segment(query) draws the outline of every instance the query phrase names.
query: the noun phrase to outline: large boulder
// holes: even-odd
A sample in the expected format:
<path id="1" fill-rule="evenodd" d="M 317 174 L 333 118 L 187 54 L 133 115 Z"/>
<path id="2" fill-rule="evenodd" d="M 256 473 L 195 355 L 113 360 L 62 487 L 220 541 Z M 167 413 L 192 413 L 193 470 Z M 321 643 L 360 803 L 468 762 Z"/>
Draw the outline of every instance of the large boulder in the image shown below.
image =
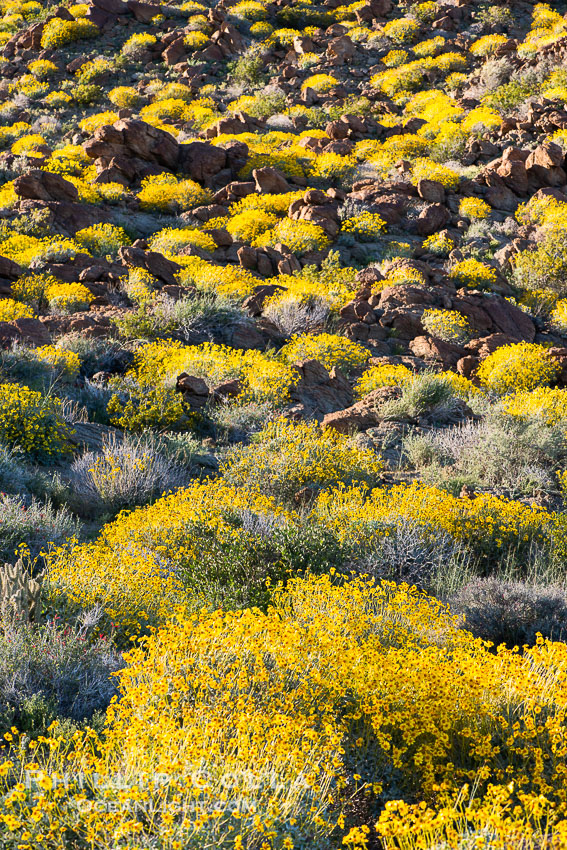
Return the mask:
<path id="1" fill-rule="evenodd" d="M 24 199 L 46 201 L 69 202 L 78 202 L 78 191 L 74 184 L 65 179 L 61 175 L 38 169 L 34 169 L 19 177 L 14 180 L 14 189 L 17 196 Z"/>

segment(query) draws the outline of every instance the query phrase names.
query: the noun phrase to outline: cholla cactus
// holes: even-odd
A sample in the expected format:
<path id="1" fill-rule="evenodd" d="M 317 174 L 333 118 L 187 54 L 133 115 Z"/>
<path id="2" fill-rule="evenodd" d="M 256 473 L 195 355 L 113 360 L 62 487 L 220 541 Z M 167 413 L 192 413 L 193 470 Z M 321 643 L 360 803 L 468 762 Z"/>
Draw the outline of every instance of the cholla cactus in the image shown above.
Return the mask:
<path id="1" fill-rule="evenodd" d="M 41 621 L 41 579 L 35 580 L 26 570 L 23 562 L 20 558 L 15 564 L 4 563 L 0 568 L 0 619 L 4 621 L 37 622 Z"/>

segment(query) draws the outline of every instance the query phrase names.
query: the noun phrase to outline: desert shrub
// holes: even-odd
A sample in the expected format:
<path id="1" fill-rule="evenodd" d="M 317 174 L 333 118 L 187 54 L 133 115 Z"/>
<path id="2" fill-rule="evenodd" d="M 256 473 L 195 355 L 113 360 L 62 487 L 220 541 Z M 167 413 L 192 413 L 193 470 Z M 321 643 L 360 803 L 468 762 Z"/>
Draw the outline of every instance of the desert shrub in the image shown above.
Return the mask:
<path id="1" fill-rule="evenodd" d="M 127 382 L 125 386 L 111 396 L 107 404 L 107 414 L 112 424 L 123 429 L 139 433 L 149 429 L 183 428 L 189 426 L 188 413 L 180 396 L 173 387 L 140 387 L 137 383 Z"/>
<path id="2" fill-rule="evenodd" d="M 156 44 L 157 40 L 155 35 L 148 33 L 136 33 L 129 38 L 123 45 L 120 52 L 123 56 L 135 61 L 141 58 L 152 45 Z"/>
<path id="3" fill-rule="evenodd" d="M 180 253 L 183 248 L 189 245 L 195 245 L 203 249 L 211 252 L 216 249 L 216 244 L 211 236 L 198 230 L 191 228 L 165 228 L 152 236 L 149 245 L 152 251 L 158 251 L 167 255 L 168 253 L 175 254 Z"/>
<path id="4" fill-rule="evenodd" d="M 286 337 L 316 329 L 320 329 L 325 326 L 330 314 L 330 308 L 325 298 L 316 295 L 306 296 L 286 292 L 283 296 L 269 299 L 263 308 L 263 315 L 273 323 Z"/>
<path id="5" fill-rule="evenodd" d="M 48 285 L 45 291 L 45 298 L 49 305 L 51 311 L 67 314 L 88 309 L 90 303 L 94 300 L 94 296 L 87 287 L 79 283 L 54 283 Z"/>
<path id="6" fill-rule="evenodd" d="M 141 100 L 141 96 L 135 88 L 131 86 L 118 86 L 108 92 L 108 98 L 113 105 L 119 108 L 128 108 L 137 106 Z"/>
<path id="7" fill-rule="evenodd" d="M 17 300 L 33 307 L 36 311 L 46 303 L 45 292 L 50 287 L 62 284 L 55 276 L 42 273 L 33 273 L 19 277 L 12 285 L 12 293 Z"/>
<path id="8" fill-rule="evenodd" d="M 175 301 L 167 296 L 159 296 L 149 302 L 145 299 L 139 299 L 137 311 L 127 313 L 114 322 L 121 334 L 127 339 L 135 338 L 151 341 L 172 336 L 191 344 L 198 344 L 213 339 L 220 341 L 228 339 L 237 325 L 245 325 L 251 321 L 238 304 L 229 297 L 208 292 L 202 292 L 195 295 Z"/>
<path id="9" fill-rule="evenodd" d="M 484 220 L 490 216 L 491 208 L 486 202 L 474 197 L 469 197 L 467 198 L 463 198 L 459 205 L 459 212 L 461 216 L 472 219 Z"/>
<path id="10" fill-rule="evenodd" d="M 567 273 L 567 257 L 566 250 L 567 244 L 562 227 L 556 227 L 551 229 L 533 250 L 519 252 L 514 259 L 514 278 L 519 286 L 526 289 L 549 289 L 561 295 L 565 294 L 565 281 Z"/>
<path id="11" fill-rule="evenodd" d="M 239 486 L 244 486 L 258 492 L 290 500 L 303 489 L 315 491 L 341 482 L 348 483 L 361 482 L 372 483 L 378 480 L 382 469 L 382 464 L 378 456 L 371 450 L 360 448 L 349 439 L 331 429 L 321 429 L 315 424 L 289 422 L 282 420 L 270 424 L 254 437 L 251 446 L 236 446 L 229 451 L 221 466 L 226 480 Z"/>
<path id="12" fill-rule="evenodd" d="M 471 330 L 465 317 L 457 311 L 452 310 L 434 309 L 426 309 L 422 315 L 421 322 L 426 331 L 433 336 L 448 341 L 459 343 L 465 343 L 471 338 Z"/>
<path id="13" fill-rule="evenodd" d="M 363 212 L 342 221 L 341 231 L 345 233 L 349 233 L 356 237 L 357 240 L 363 242 L 368 241 L 372 242 L 377 240 L 386 227 L 385 223 L 381 216 L 377 214 L 368 212 Z"/>
<path id="14" fill-rule="evenodd" d="M 19 318 L 32 318 L 34 314 L 33 309 L 28 305 L 18 302 L 11 298 L 2 298 L 0 301 L 0 321 L 9 322 Z"/>
<path id="15" fill-rule="evenodd" d="M 189 179 L 178 180 L 174 175 L 165 173 L 159 175 L 147 177 L 143 181 L 138 197 L 142 209 L 159 212 L 172 213 L 189 209 L 198 205 L 208 203 L 211 196 L 210 192 Z"/>
<path id="16" fill-rule="evenodd" d="M 355 550 L 352 557 L 356 570 L 377 580 L 404 582 L 428 590 L 440 584 L 446 591 L 453 571 L 459 577 L 467 573 L 467 567 L 471 556 L 461 544 L 457 542 L 448 534 L 440 533 L 434 536 L 417 521 L 403 517 L 394 517 L 391 522 L 385 522 L 383 529 L 383 536 L 375 540 L 369 548 L 364 548 L 362 553 L 358 558 Z"/>
<path id="17" fill-rule="evenodd" d="M 91 378 L 97 371 L 118 371 L 128 363 L 130 355 L 118 342 L 104 338 L 91 338 L 83 336 L 80 332 L 71 332 L 64 335 L 57 340 L 56 346 L 65 352 L 75 354 L 82 374 Z"/>
<path id="18" fill-rule="evenodd" d="M 294 254 L 301 255 L 313 250 L 321 250 L 329 245 L 329 239 L 322 227 L 307 221 L 292 220 L 286 217 L 273 228 L 265 231 L 255 239 L 255 247 L 269 247 L 281 243 L 287 246 Z"/>
<path id="19" fill-rule="evenodd" d="M 412 164 L 412 181 L 415 183 L 423 179 L 433 180 L 440 183 L 448 190 L 457 191 L 459 184 L 459 174 L 450 168 L 439 164 L 430 159 L 424 158 L 416 158 Z"/>
<path id="20" fill-rule="evenodd" d="M 383 29 L 383 33 L 395 43 L 405 43 L 412 40 L 420 28 L 419 22 L 412 18 L 406 17 L 393 20 L 384 25 Z"/>
<path id="21" fill-rule="evenodd" d="M 25 454 L 39 459 L 52 458 L 68 451 L 69 446 L 68 442 L 69 430 L 62 417 L 60 402 L 56 399 L 31 390 L 22 385 L 0 383 L 0 441 L 8 446 L 20 448 Z"/>
<path id="22" fill-rule="evenodd" d="M 36 77 L 41 80 L 48 78 L 58 71 L 57 64 L 49 60 L 43 60 L 36 60 L 29 63 L 28 70 Z"/>
<path id="23" fill-rule="evenodd" d="M 360 345 L 344 337 L 332 334 L 323 333 L 315 335 L 294 336 L 279 352 L 280 356 L 290 364 L 313 359 L 318 360 L 328 370 L 337 367 L 348 373 L 358 368 L 366 363 L 369 357 L 368 351 Z"/>
<path id="24" fill-rule="evenodd" d="M 99 604 L 104 613 L 101 630 L 109 630 L 115 624 L 121 637 L 142 632 L 150 625 L 166 621 L 178 609 L 190 610 L 203 604 L 230 607 L 266 602 L 268 595 L 265 582 L 268 577 L 283 578 L 281 556 L 273 550 L 270 539 L 275 528 L 289 521 L 288 515 L 272 498 L 243 492 L 220 479 L 192 483 L 185 489 L 159 499 L 151 506 L 120 514 L 114 522 L 106 525 L 96 542 L 55 550 L 48 560 L 49 591 L 59 605 L 86 608 Z"/>
<path id="25" fill-rule="evenodd" d="M 404 440 L 404 449 L 411 463 L 419 469 L 426 483 L 439 485 L 458 491 L 463 482 L 475 488 L 499 489 L 513 495 L 528 495 L 541 490 L 555 488 L 554 473 L 567 455 L 567 444 L 563 428 L 556 425 L 546 426 L 534 418 L 516 419 L 495 410 L 479 422 L 470 421 L 442 431 L 416 436 L 411 435 Z"/>
<path id="26" fill-rule="evenodd" d="M 123 228 L 104 223 L 94 225 L 90 227 L 77 231 L 75 238 L 79 245 L 85 248 L 94 256 L 104 257 L 108 255 L 112 257 L 116 257 L 120 247 L 125 246 L 130 244 L 130 240 Z"/>
<path id="27" fill-rule="evenodd" d="M 465 628 L 470 629 L 474 635 L 493 643 L 496 647 L 505 644 L 509 647 L 535 646 L 538 634 L 553 640 L 563 640 L 567 631 L 567 595 L 562 587 L 537 585 L 516 581 L 508 581 L 493 577 L 489 578 L 478 578 L 463 587 L 451 600 L 451 608 L 463 616 Z"/>
<path id="28" fill-rule="evenodd" d="M 145 504 L 158 497 L 187 483 L 185 474 L 173 460 L 161 452 L 155 440 L 147 438 L 125 436 L 124 439 L 110 438 L 103 442 L 102 452 L 88 452 L 73 462 L 71 469 L 70 485 L 81 506 L 82 512 L 87 514 L 94 510 L 115 513 L 120 510 Z"/>
<path id="29" fill-rule="evenodd" d="M 555 755 L 564 732 L 562 677 L 564 645 L 542 642 L 522 654 L 505 648 L 498 654 L 458 626 L 449 609 L 411 587 L 310 577 L 294 580 L 277 592 L 269 611 L 200 613 L 166 625 L 130 654 L 120 680 L 121 697 L 109 712 L 104 741 L 104 758 L 93 759 L 94 733 L 75 737 L 73 759 L 85 772 L 95 802 L 105 803 L 103 813 L 84 810 L 84 790 L 61 784 L 56 798 L 47 772 L 36 775 L 44 797 L 57 803 L 56 816 L 49 807 L 40 824 L 56 837 L 88 828 L 97 846 L 111 845 L 118 828 L 132 828 L 132 797 L 138 797 L 137 840 L 151 845 L 167 832 L 183 846 L 196 837 L 200 844 L 223 848 L 262 842 L 267 818 L 278 846 L 293 834 L 293 844 L 322 850 L 335 840 L 355 848 L 368 833 L 341 818 L 359 782 L 370 788 L 368 804 L 386 846 L 403 847 L 409 834 L 425 847 L 432 840 L 441 846 L 478 833 L 508 845 L 539 842 L 540 826 L 531 820 L 534 795 L 545 824 L 564 799 L 563 760 Z M 22 782 L 22 790 L 5 805 L 18 839 L 29 827 L 39 793 Z M 69 746 L 53 737 L 38 748 L 36 759 L 46 750 L 53 765 L 68 764 Z M 253 794 L 254 806 L 234 818 L 234 805 Z M 473 774 L 477 780 L 465 802 L 461 790 Z M 201 806 L 215 807 L 216 818 L 202 818 Z M 14 788 L 13 774 L 3 781 L 6 795 Z M 165 793 L 172 801 L 165 812 L 158 804 Z M 195 787 L 194 775 L 205 773 L 208 781 Z M 522 792 L 515 797 L 515 780 L 521 779 Z M 401 795 L 430 802 L 406 803 Z M 159 793 L 155 789 L 155 774 L 160 776 Z"/>
<path id="30" fill-rule="evenodd" d="M 56 509 L 49 503 L 43 504 L 32 498 L 30 502 L 25 502 L 19 497 L 0 494 L 1 527 L 0 559 L 11 562 L 15 561 L 15 554 L 20 546 L 25 546 L 32 558 L 36 557 L 51 544 L 55 546 L 63 544 L 66 540 L 75 537 L 78 531 L 78 523 L 65 508 Z"/>
<path id="31" fill-rule="evenodd" d="M 523 418 L 541 418 L 547 425 L 554 425 L 563 422 L 567 417 L 567 395 L 563 389 L 546 387 L 538 387 L 528 391 L 519 391 L 505 398 L 503 402 L 504 408 L 510 415 Z"/>
<path id="32" fill-rule="evenodd" d="M 407 367 L 403 365 L 386 364 L 382 366 L 373 366 L 363 372 L 362 376 L 358 379 L 354 387 L 356 396 L 361 398 L 368 394 L 374 390 L 384 386 L 402 386 L 413 378 L 413 372 Z"/>
<path id="33" fill-rule="evenodd" d="M 555 380 L 559 370 L 558 362 L 553 360 L 544 346 L 532 343 L 520 343 L 502 346 L 483 360 L 477 372 L 477 376 L 482 385 L 493 392 L 503 395 L 516 391 L 530 391 L 539 387 L 546 386 Z"/>
<path id="34" fill-rule="evenodd" d="M 496 270 L 472 258 L 455 263 L 450 270 L 449 275 L 457 286 L 467 286 L 482 289 L 490 289 L 497 280 Z"/>
<path id="35" fill-rule="evenodd" d="M 60 48 L 65 45 L 84 38 L 95 38 L 99 33 L 99 29 L 95 24 L 89 21 L 71 21 L 56 17 L 45 24 L 41 38 L 41 44 L 42 48 L 47 49 Z"/>
<path id="36" fill-rule="evenodd" d="M 267 231 L 275 227 L 278 222 L 278 217 L 267 211 L 256 209 L 246 209 L 230 217 L 226 224 L 226 228 L 233 238 L 242 241 L 252 244 Z"/>
<path id="37" fill-rule="evenodd" d="M 69 718 L 76 722 L 92 720 L 94 714 L 105 710 L 117 692 L 116 681 L 112 675 L 124 665 L 121 657 L 106 638 L 90 636 L 93 627 L 60 625 L 52 621 L 42 626 L 14 625 L 6 626 L 0 633 L 0 722 L 6 731 L 16 724 L 19 730 L 33 736 L 48 734 L 48 728 L 52 722 L 60 718 Z"/>
<path id="38" fill-rule="evenodd" d="M 426 417 L 432 421 L 450 421 L 453 416 L 458 405 L 456 392 L 450 381 L 443 376 L 429 373 L 423 373 L 415 376 L 409 381 L 402 383 L 402 396 L 398 399 L 388 401 L 382 406 L 381 414 L 384 418 L 393 419 L 407 419 L 414 420 Z"/>
<path id="39" fill-rule="evenodd" d="M 331 75 L 320 73 L 322 74 L 316 74 L 309 77 L 302 83 L 302 90 L 309 88 L 311 88 L 320 94 L 328 91 L 337 85 L 338 85 L 338 80 Z"/>

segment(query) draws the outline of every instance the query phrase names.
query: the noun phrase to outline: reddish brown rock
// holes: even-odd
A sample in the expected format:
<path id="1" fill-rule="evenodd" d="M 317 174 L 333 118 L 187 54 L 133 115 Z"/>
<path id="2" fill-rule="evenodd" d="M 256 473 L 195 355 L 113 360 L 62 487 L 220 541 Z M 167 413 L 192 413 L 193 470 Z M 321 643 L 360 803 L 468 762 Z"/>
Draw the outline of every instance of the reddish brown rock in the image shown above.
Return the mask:
<path id="1" fill-rule="evenodd" d="M 413 339 L 409 345 L 410 349 L 414 355 L 425 360 L 441 364 L 444 370 L 450 370 L 455 369 L 458 361 L 467 354 L 465 350 L 461 345 L 434 337 L 428 336 L 420 336 Z"/>
<path id="2" fill-rule="evenodd" d="M 439 203 L 434 203 L 426 207 L 420 214 L 417 220 L 417 232 L 423 236 L 428 236 L 444 228 L 450 219 L 450 215 L 446 207 Z"/>
<path id="3" fill-rule="evenodd" d="M 380 408 L 386 402 L 400 398 L 402 390 L 398 387 L 380 387 L 367 395 L 353 405 L 345 409 L 329 413 L 323 419 L 323 426 L 332 428 L 342 434 L 348 434 L 364 430 L 379 424 L 381 420 L 380 415 Z"/>
<path id="4" fill-rule="evenodd" d="M 78 191 L 75 185 L 58 174 L 40 170 L 32 170 L 14 180 L 14 189 L 19 198 L 46 201 L 59 201 L 76 202 L 78 198 Z"/>
<path id="5" fill-rule="evenodd" d="M 353 401 L 352 389 L 348 380 L 338 369 L 332 369 L 329 373 L 323 365 L 316 360 L 308 360 L 293 366 L 300 376 L 297 383 L 290 391 L 290 397 L 295 403 L 293 407 L 288 410 L 287 415 L 296 418 L 314 418 L 320 420 L 328 413 L 350 406 Z"/>

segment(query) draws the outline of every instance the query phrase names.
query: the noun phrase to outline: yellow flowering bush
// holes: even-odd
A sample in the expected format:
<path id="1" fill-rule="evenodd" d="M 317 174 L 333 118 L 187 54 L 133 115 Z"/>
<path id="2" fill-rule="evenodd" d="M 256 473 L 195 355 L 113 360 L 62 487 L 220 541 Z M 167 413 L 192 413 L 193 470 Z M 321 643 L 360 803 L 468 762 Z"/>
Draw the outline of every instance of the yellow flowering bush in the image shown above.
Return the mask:
<path id="1" fill-rule="evenodd" d="M 9 322 L 19 318 L 32 318 L 34 314 L 33 309 L 29 306 L 11 298 L 2 298 L 0 301 L 0 321 L 5 322 Z"/>
<path id="2" fill-rule="evenodd" d="M 382 470 L 382 462 L 373 450 L 361 448 L 346 437 L 333 429 L 320 429 L 316 423 L 296 422 L 281 420 L 270 424 L 256 436 L 251 446 L 238 446 L 230 450 L 221 467 L 224 476 L 228 482 L 261 493 L 288 500 L 305 487 L 313 491 L 343 483 L 375 484 Z"/>
<path id="3" fill-rule="evenodd" d="M 329 239 L 322 227 L 307 221 L 286 219 L 280 220 L 274 228 L 267 230 L 255 239 L 255 247 L 273 246 L 280 242 L 289 248 L 293 254 L 301 255 L 313 250 L 321 250 L 329 245 Z"/>
<path id="4" fill-rule="evenodd" d="M 539 541 L 543 544 L 552 540 L 557 533 L 556 517 L 544 509 L 501 498 L 488 494 L 481 494 L 473 499 L 456 497 L 438 488 L 424 486 L 420 481 L 397 485 L 390 489 L 377 488 L 369 492 L 357 487 L 341 488 L 322 493 L 313 509 L 314 520 L 331 530 L 342 540 L 358 541 L 368 546 L 373 535 L 389 534 L 387 526 L 402 516 L 422 526 L 424 535 L 438 535 L 441 531 L 458 541 L 474 545 L 475 554 L 490 557 L 499 556 L 508 550 L 528 551 L 531 542 Z"/>
<path id="5" fill-rule="evenodd" d="M 564 389 L 545 387 L 536 387 L 536 389 L 519 391 L 505 398 L 503 403 L 505 411 L 513 416 L 524 417 L 539 417 L 549 425 L 554 425 L 567 419 L 567 394 Z"/>
<path id="6" fill-rule="evenodd" d="M 433 336 L 448 341 L 452 341 L 458 343 L 465 343 L 471 338 L 471 330 L 464 316 L 458 312 L 453 310 L 433 309 L 426 309 L 423 313 L 421 319 L 422 324 L 426 331 Z"/>
<path id="7" fill-rule="evenodd" d="M 454 263 L 449 272 L 449 277 L 459 286 L 465 286 L 477 288 L 490 288 L 497 280 L 496 270 L 477 260 L 471 258 Z"/>
<path id="8" fill-rule="evenodd" d="M 508 38 L 504 35 L 493 33 L 483 36 L 472 43 L 469 49 L 472 54 L 476 56 L 486 56 L 493 52 L 507 42 Z"/>
<path id="9" fill-rule="evenodd" d="M 59 280 L 52 275 L 41 273 L 39 274 L 33 274 L 23 275 L 16 280 L 12 285 L 12 293 L 17 300 L 31 306 L 37 311 L 45 299 L 45 292 L 48 287 L 61 284 Z"/>
<path id="10" fill-rule="evenodd" d="M 24 782 L 26 759 L 4 761 L 1 817 L 18 842 L 49 836 L 44 845 L 50 850 L 67 834 L 87 835 L 98 847 L 110 846 L 118 835 L 135 835 L 138 842 L 168 841 L 171 846 L 188 846 L 192 841 L 226 850 L 260 846 L 268 832 L 274 848 L 308 847 L 323 850 L 333 844 L 359 850 L 367 846 L 368 827 L 351 827 L 346 821 L 348 802 L 355 794 L 380 803 L 378 833 L 387 850 L 458 845 L 476 833 L 500 847 L 541 847 L 542 824 L 552 825 L 555 839 L 565 836 L 564 799 L 566 645 L 543 640 L 523 653 L 501 646 L 497 652 L 461 628 L 446 606 L 406 585 L 310 576 L 293 579 L 276 593 L 268 611 L 181 613 L 127 654 L 127 665 L 119 674 L 120 698 L 109 708 L 103 742 L 92 729 L 76 734 L 71 744 L 61 735 L 44 738 L 35 744 L 33 782 Z M 66 780 L 70 762 L 80 774 L 94 805 L 86 807 L 84 789 Z M 99 580 L 117 580 L 98 560 Z M 25 746 L 16 730 L 7 738 Z M 164 595 L 154 594 L 154 603 L 164 604 Z M 398 798 L 406 792 L 413 802 Z"/>
<path id="11" fill-rule="evenodd" d="M 448 256 L 455 246 L 455 242 L 446 234 L 442 232 L 438 232 L 424 239 L 422 246 L 432 253 L 441 256 Z"/>
<path id="12" fill-rule="evenodd" d="M 364 212 L 344 220 L 341 227 L 342 232 L 351 233 L 360 241 L 375 241 L 386 228 L 385 222 L 379 214 L 367 212 Z"/>
<path id="13" fill-rule="evenodd" d="M 274 228 L 278 222 L 278 216 L 268 211 L 256 208 L 249 208 L 230 216 L 226 224 L 226 228 L 234 239 L 252 244 L 262 237 L 264 233 Z"/>
<path id="14" fill-rule="evenodd" d="M 316 74 L 309 77 L 302 83 L 302 90 L 310 88 L 319 93 L 323 93 L 328 91 L 338 85 L 338 80 L 332 75 L 320 73 L 322 74 Z"/>
<path id="15" fill-rule="evenodd" d="M 135 60 L 143 55 L 147 49 L 156 44 L 157 40 L 156 36 L 149 33 L 136 33 L 129 38 L 123 45 L 121 49 L 122 55 L 130 59 Z"/>
<path id="16" fill-rule="evenodd" d="M 412 40 L 419 30 L 420 26 L 419 22 L 412 18 L 400 18 L 387 22 L 384 26 L 382 32 L 389 38 L 396 43 L 406 43 Z"/>
<path id="17" fill-rule="evenodd" d="M 100 33 L 98 28 L 93 22 L 80 20 L 71 21 L 56 17 L 45 23 L 41 39 L 41 46 L 45 49 L 59 48 L 69 43 L 82 39 L 95 37 Z"/>
<path id="18" fill-rule="evenodd" d="M 188 228 L 165 228 L 153 235 L 149 243 L 151 250 L 160 252 L 166 255 L 170 254 L 175 255 L 188 245 L 195 245 L 207 251 L 212 252 L 216 249 L 216 244 L 210 235 L 195 229 L 187 227 Z"/>
<path id="19" fill-rule="evenodd" d="M 296 335 L 280 349 L 279 355 L 287 362 L 291 364 L 305 360 L 316 359 L 329 370 L 337 366 L 347 373 L 356 369 L 365 364 L 369 357 L 368 351 L 360 345 L 342 336 L 325 333 L 314 335 Z"/>
<path id="20" fill-rule="evenodd" d="M 357 381 L 354 388 L 356 396 L 361 398 L 378 388 L 386 386 L 402 386 L 413 378 L 413 372 L 407 367 L 403 365 L 390 364 L 386 364 L 381 366 L 372 366 L 368 369 L 364 371 L 361 377 Z"/>
<path id="21" fill-rule="evenodd" d="M 108 98 L 113 105 L 119 108 L 128 108 L 137 106 L 139 104 L 141 97 L 137 90 L 131 86 L 118 86 L 108 92 Z"/>
<path id="22" fill-rule="evenodd" d="M 194 481 L 189 487 L 157 500 L 152 506 L 121 513 L 115 521 L 107 525 L 94 543 L 60 548 L 52 554 L 48 566 L 50 594 L 64 596 L 70 604 L 88 608 L 99 604 L 105 612 L 105 627 L 112 623 L 119 628 L 121 635 L 138 634 L 149 626 L 163 623 L 179 608 L 189 610 L 199 601 L 198 597 L 222 570 L 220 562 L 215 566 L 214 555 L 222 556 L 222 549 L 245 547 L 257 537 L 252 525 L 245 528 L 242 518 L 247 515 L 274 522 L 284 521 L 288 515 L 272 498 L 240 490 L 221 480 Z M 203 569 L 210 564 L 210 574 Z"/>
<path id="23" fill-rule="evenodd" d="M 78 244 L 94 256 L 104 256 L 109 255 L 115 257 L 120 247 L 130 244 L 130 240 L 123 228 L 107 223 L 101 223 L 77 231 L 74 237 Z"/>
<path id="24" fill-rule="evenodd" d="M 477 376 L 482 385 L 500 395 L 506 395 L 515 391 L 530 391 L 543 386 L 547 386 L 555 380 L 560 369 L 558 363 L 549 355 L 548 351 L 544 346 L 533 343 L 524 342 L 500 347 L 481 362 Z"/>
<path id="25" fill-rule="evenodd" d="M 65 350 L 52 345 L 48 345 L 34 349 L 33 353 L 34 359 L 51 367 L 53 372 L 57 374 L 59 378 L 69 382 L 74 380 L 78 377 L 80 370 L 80 357 L 74 352 Z"/>
<path id="26" fill-rule="evenodd" d="M 290 388 L 299 378 L 299 374 L 286 364 L 267 354 L 253 350 L 235 350 L 227 346 L 205 343 L 195 346 L 186 346 L 174 341 L 152 343 L 142 347 L 135 353 L 133 365 L 129 375 L 141 387 L 149 389 L 157 384 L 174 385 L 176 376 L 183 372 L 203 378 L 211 388 L 222 382 L 238 378 L 242 381 L 242 393 L 246 396 L 271 400 L 275 403 L 280 403 L 286 399 Z"/>
<path id="27" fill-rule="evenodd" d="M 36 60 L 28 64 L 28 71 L 36 77 L 41 80 L 48 78 L 57 72 L 58 68 L 56 64 L 49 60 Z"/>
<path id="28" fill-rule="evenodd" d="M 88 309 L 90 302 L 94 300 L 94 296 L 87 287 L 79 283 L 54 283 L 48 285 L 45 291 L 45 297 L 51 310 L 56 312 L 69 313 Z"/>
<path id="29" fill-rule="evenodd" d="M 27 387 L 12 383 L 1 383 L 0 388 L 0 442 L 19 449 L 27 455 L 38 459 L 54 457 L 69 451 L 69 440 L 70 430 L 64 421 L 59 400 L 31 390 Z"/>
<path id="30" fill-rule="evenodd" d="M 470 197 L 468 198 L 463 198 L 459 205 L 459 214 L 467 218 L 481 220 L 488 218 L 492 208 L 485 202 L 478 198 Z"/>
<path id="31" fill-rule="evenodd" d="M 174 175 L 165 173 L 159 175 L 147 177 L 142 182 L 141 190 L 138 194 L 141 208 L 147 210 L 172 213 L 189 209 L 196 206 L 210 202 L 211 193 L 192 180 L 188 179 L 178 180 Z"/>
<path id="32" fill-rule="evenodd" d="M 423 179 L 432 180 L 440 183 L 447 189 L 454 191 L 458 189 L 460 179 L 458 174 L 452 169 L 441 165 L 427 158 L 417 158 L 412 165 L 412 181 L 416 183 Z"/>

